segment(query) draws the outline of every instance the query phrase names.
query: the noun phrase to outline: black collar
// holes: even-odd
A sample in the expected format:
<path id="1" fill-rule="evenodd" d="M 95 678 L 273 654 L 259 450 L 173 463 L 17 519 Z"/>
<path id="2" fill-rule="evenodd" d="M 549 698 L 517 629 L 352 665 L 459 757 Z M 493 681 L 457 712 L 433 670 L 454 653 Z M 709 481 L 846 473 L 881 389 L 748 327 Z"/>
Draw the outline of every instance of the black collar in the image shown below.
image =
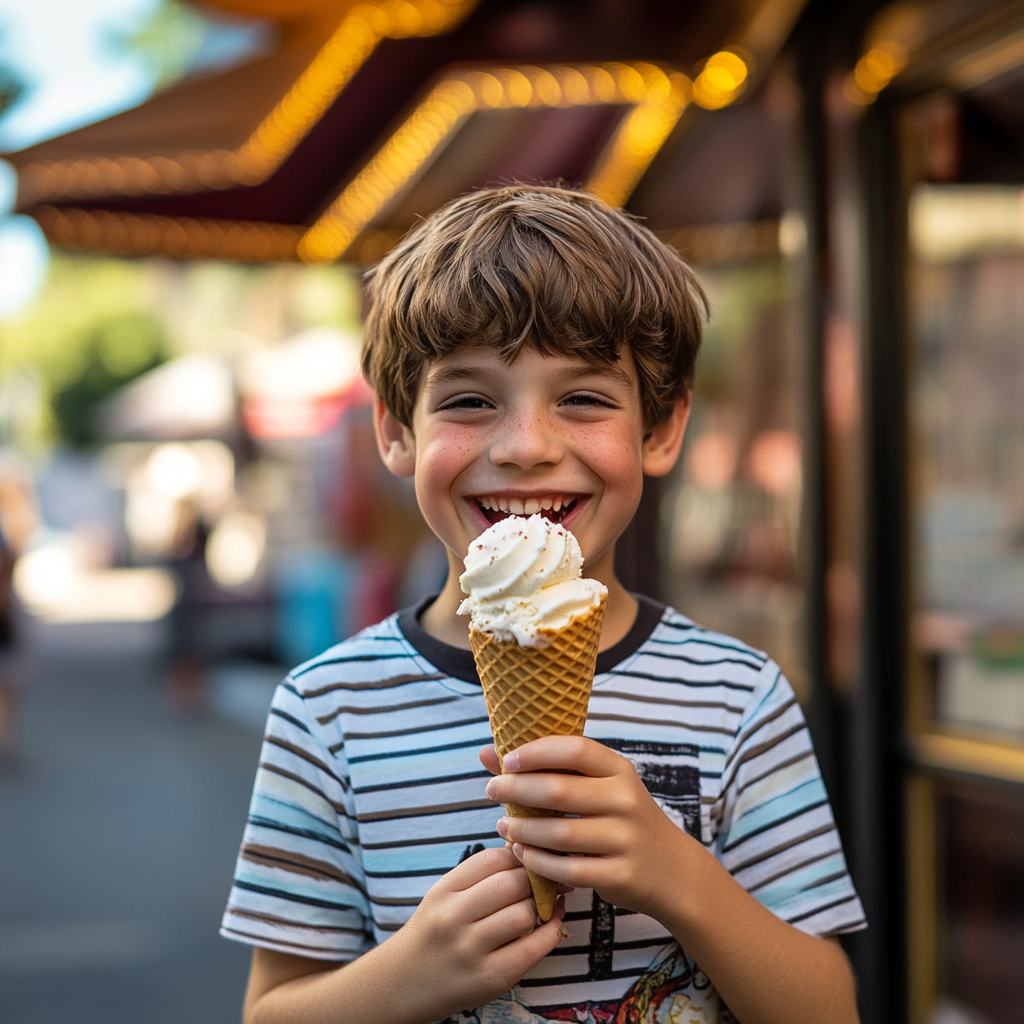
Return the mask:
<path id="1" fill-rule="evenodd" d="M 419 625 L 419 618 L 438 596 L 434 594 L 426 597 L 417 604 L 398 612 L 398 625 L 405 637 L 420 654 L 447 676 L 478 685 L 479 679 L 471 651 L 450 645 L 431 636 Z M 666 606 L 641 594 L 632 594 L 638 603 L 637 615 L 629 631 L 617 644 L 597 654 L 596 674 L 607 672 L 635 652 L 650 635 L 663 616 Z"/>

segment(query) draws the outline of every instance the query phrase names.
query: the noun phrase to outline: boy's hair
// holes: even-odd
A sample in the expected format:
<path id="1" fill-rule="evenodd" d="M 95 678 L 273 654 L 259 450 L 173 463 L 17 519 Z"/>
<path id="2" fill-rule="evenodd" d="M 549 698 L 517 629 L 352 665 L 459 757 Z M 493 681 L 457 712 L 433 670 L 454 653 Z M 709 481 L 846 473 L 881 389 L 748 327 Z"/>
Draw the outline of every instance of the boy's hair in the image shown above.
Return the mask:
<path id="1" fill-rule="evenodd" d="M 545 354 L 578 355 L 596 363 L 616 362 L 624 348 L 631 352 L 637 368 L 644 425 L 648 430 L 669 416 L 675 399 L 689 389 L 709 301 L 692 271 L 674 251 L 632 217 L 587 193 L 554 186 L 519 184 L 469 193 L 441 208 L 411 232 L 368 274 L 370 303 L 362 361 L 363 373 L 387 409 L 402 423 L 410 428 L 423 365 L 468 344 L 494 347 L 510 362 L 528 345 Z"/>

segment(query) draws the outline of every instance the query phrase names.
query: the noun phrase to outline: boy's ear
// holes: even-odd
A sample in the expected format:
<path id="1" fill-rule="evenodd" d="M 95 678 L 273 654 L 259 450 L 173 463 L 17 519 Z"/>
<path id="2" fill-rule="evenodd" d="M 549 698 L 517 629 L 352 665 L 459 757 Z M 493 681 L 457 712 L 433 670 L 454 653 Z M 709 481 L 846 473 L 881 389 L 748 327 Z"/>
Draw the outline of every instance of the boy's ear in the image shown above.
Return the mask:
<path id="1" fill-rule="evenodd" d="M 671 412 L 668 417 L 656 425 L 643 443 L 642 454 L 642 468 L 644 475 L 655 477 L 663 476 L 670 472 L 676 463 L 681 449 L 690 412 L 692 399 L 692 391 L 688 389 L 685 394 L 676 398 Z"/>
<path id="2" fill-rule="evenodd" d="M 412 477 L 415 472 L 415 441 L 410 429 L 400 422 L 384 405 L 380 400 L 376 399 L 374 405 L 374 426 L 378 450 L 387 469 L 393 474 L 400 477 Z"/>

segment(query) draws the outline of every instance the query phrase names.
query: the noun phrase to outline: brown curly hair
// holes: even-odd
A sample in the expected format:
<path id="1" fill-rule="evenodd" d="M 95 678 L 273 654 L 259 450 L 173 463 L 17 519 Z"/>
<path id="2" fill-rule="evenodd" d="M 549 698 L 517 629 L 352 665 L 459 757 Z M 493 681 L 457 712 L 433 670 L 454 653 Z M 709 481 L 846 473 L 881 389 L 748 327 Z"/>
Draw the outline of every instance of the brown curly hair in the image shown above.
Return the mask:
<path id="1" fill-rule="evenodd" d="M 707 296 L 687 263 L 631 216 L 586 193 L 556 186 L 519 184 L 469 193 L 441 208 L 410 232 L 367 276 L 370 302 L 362 360 L 364 375 L 389 412 L 410 428 L 423 366 L 465 345 L 490 345 L 510 362 L 528 345 L 545 354 L 573 354 L 601 364 L 615 362 L 626 348 L 636 363 L 644 422 L 648 430 L 669 416 L 676 398 L 690 389 L 703 323 L 709 312 Z"/>

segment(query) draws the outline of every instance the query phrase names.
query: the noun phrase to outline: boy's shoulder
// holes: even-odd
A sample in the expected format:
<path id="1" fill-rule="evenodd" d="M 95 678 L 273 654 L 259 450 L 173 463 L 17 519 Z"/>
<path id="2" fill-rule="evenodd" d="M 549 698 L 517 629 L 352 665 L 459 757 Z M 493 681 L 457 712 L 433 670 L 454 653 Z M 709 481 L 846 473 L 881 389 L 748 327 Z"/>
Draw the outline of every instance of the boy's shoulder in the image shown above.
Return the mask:
<path id="1" fill-rule="evenodd" d="M 717 678 L 734 680 L 734 685 L 754 689 L 764 677 L 779 670 L 768 654 L 731 635 L 703 626 L 671 606 L 661 604 L 641 595 L 635 595 L 641 603 L 637 623 L 646 620 L 642 627 L 643 637 L 639 643 L 617 645 L 607 653 L 617 653 L 617 648 L 625 646 L 624 657 L 616 659 L 615 670 L 630 667 L 638 660 L 652 659 L 667 669 L 673 667 L 684 679 L 701 674 L 700 670 L 714 668 Z"/>
<path id="2" fill-rule="evenodd" d="M 413 654 L 398 625 L 398 613 L 394 613 L 376 624 L 366 627 L 292 669 L 285 680 L 297 693 L 304 696 L 318 692 L 325 679 L 351 675 L 360 676 L 373 671 L 374 666 L 392 663 Z"/>

